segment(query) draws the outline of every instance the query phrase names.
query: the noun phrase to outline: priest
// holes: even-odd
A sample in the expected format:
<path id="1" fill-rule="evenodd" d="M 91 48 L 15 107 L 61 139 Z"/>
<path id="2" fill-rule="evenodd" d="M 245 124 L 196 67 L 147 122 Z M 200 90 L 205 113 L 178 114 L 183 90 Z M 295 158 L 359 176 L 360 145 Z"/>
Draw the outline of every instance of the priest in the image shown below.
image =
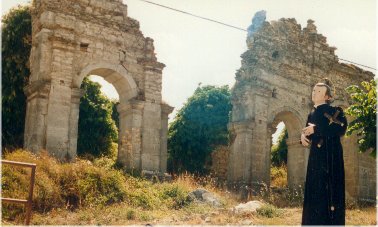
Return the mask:
<path id="1" fill-rule="evenodd" d="M 347 126 L 347 121 L 342 108 L 331 106 L 332 98 L 331 88 L 329 79 L 325 79 L 325 83 L 317 83 L 312 90 L 312 99 L 314 106 L 308 116 L 305 128 L 302 129 L 301 138 L 301 144 L 306 147 L 310 147 L 310 151 L 307 168 L 304 196 L 302 219 L 302 225 L 345 225 L 345 178 L 343 154 L 343 149 L 339 138 L 345 134 Z"/>

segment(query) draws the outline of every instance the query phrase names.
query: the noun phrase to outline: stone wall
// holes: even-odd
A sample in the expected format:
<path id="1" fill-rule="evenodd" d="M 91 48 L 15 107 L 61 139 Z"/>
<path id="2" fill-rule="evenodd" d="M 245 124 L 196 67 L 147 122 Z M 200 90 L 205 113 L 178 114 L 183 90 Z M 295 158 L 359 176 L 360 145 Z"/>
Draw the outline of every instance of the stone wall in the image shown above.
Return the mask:
<path id="1" fill-rule="evenodd" d="M 144 37 L 140 30 L 138 21 L 127 16 L 127 6 L 123 4 L 121 0 L 34 0 L 32 14 L 32 49 L 30 59 L 31 70 L 30 83 L 25 89 L 28 98 L 24 147 L 36 152 L 44 148 L 61 159 L 72 159 L 76 156 L 77 138 L 77 127 L 80 98 L 84 92 L 80 88 L 83 78 L 92 74 L 101 76 L 115 87 L 120 97 L 120 103 L 117 109 L 120 114 L 119 145 L 118 161 L 130 168 L 165 172 L 166 168 L 166 139 L 168 114 L 172 111 L 171 107 L 162 103 L 162 71 L 165 65 L 157 61 L 154 51 L 153 39 Z"/>
<path id="2" fill-rule="evenodd" d="M 211 175 L 222 181 L 227 179 L 226 178 L 227 170 L 227 165 L 229 157 L 230 150 L 228 146 L 218 146 L 211 154 Z"/>
<path id="3" fill-rule="evenodd" d="M 338 105 L 346 108 L 350 103 L 350 99 L 344 89 L 348 86 L 354 84 L 359 85 L 361 81 L 370 81 L 375 76 L 371 72 L 365 71 L 353 65 L 340 63 L 335 53 L 336 48 L 328 45 L 325 36 L 318 34 L 314 21 L 308 20 L 306 27 L 302 29 L 295 19 L 281 19 L 277 21 L 265 22 L 265 12 L 258 12 L 253 20 L 255 24 L 250 27 L 247 39 L 248 50 L 242 54 L 242 65 L 235 75 L 236 82 L 232 90 L 232 101 L 233 107 L 231 121 L 229 127 L 235 138 L 232 144 L 227 176 L 229 184 L 246 184 L 252 187 L 258 187 L 263 183 L 270 185 L 270 149 L 272 144 L 271 135 L 275 132 L 278 122 L 283 121 L 288 130 L 288 181 L 289 187 L 296 187 L 304 184 L 309 151 L 299 144 L 300 132 L 305 125 L 308 114 L 312 108 L 311 93 L 313 86 L 327 76 L 334 84 L 335 102 L 331 105 Z M 353 197 L 374 199 L 376 189 L 375 185 L 376 171 L 374 159 L 357 153 L 356 137 L 343 137 L 344 156 L 346 175 L 346 192 Z"/>

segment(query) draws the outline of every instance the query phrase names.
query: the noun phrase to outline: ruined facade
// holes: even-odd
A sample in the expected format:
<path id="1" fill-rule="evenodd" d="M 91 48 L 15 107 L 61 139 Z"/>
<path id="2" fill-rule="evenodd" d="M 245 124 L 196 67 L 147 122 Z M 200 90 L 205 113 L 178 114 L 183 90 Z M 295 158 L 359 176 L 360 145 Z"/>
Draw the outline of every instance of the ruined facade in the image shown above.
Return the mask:
<path id="1" fill-rule="evenodd" d="M 30 59 L 31 74 L 30 79 L 30 84 L 24 89 L 27 96 L 27 108 L 24 144 L 25 148 L 37 152 L 44 148 L 50 153 L 61 159 L 71 159 L 76 156 L 78 129 L 79 107 L 80 99 L 84 92 L 80 87 L 84 78 L 89 75 L 99 75 L 114 86 L 120 97 L 118 108 L 120 120 L 118 161 L 129 168 L 166 172 L 168 114 L 174 109 L 162 101 L 162 71 L 165 65 L 158 62 L 155 56 L 152 38 L 145 38 L 139 29 L 139 23 L 127 16 L 127 6 L 123 4 L 121 0 L 34 0 L 32 12 L 32 47 Z"/>
<path id="2" fill-rule="evenodd" d="M 309 151 L 299 143 L 301 130 L 305 125 L 308 114 L 312 107 L 311 94 L 313 86 L 323 78 L 327 77 L 333 82 L 335 89 L 335 102 L 331 105 L 345 108 L 350 105 L 349 95 L 343 90 L 348 86 L 354 84 L 359 85 L 361 81 L 370 81 L 375 75 L 355 66 L 339 63 L 338 58 L 334 52 L 336 48 L 328 45 L 324 36 L 318 33 L 314 21 L 308 20 L 307 26 L 303 30 L 295 19 L 282 19 L 278 21 L 266 22 L 264 12 L 255 18 L 249 32 L 247 40 L 248 50 L 242 54 L 242 65 L 236 74 L 236 82 L 232 91 L 232 101 L 233 107 L 231 121 L 229 127 L 233 136 L 227 174 L 228 185 L 235 186 L 246 185 L 252 188 L 260 188 L 262 183 L 270 185 L 270 163 L 272 140 L 272 135 L 276 130 L 276 125 L 283 120 L 288 131 L 288 184 L 290 188 L 304 185 Z M 344 149 L 344 157 L 346 188 L 346 195 L 354 198 L 374 200 L 376 195 L 376 168 L 375 159 L 366 154 L 359 154 L 355 135 L 341 138 Z M 348 123 L 353 119 L 348 118 Z"/>

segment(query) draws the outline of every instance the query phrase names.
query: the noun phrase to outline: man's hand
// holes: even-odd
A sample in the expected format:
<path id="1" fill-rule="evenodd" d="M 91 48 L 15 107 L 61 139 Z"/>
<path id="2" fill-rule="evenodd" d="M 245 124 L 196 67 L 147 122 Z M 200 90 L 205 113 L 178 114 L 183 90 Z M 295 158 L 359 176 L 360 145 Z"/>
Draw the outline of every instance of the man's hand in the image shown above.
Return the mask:
<path id="1" fill-rule="evenodd" d="M 311 123 L 308 124 L 310 125 L 302 129 L 302 134 L 305 134 L 303 135 L 308 136 L 314 133 L 314 127 L 315 125 Z"/>
<path id="2" fill-rule="evenodd" d="M 301 142 L 303 146 L 307 147 L 308 146 L 310 141 L 309 142 L 309 138 L 308 140 L 305 135 L 302 133 L 301 136 Z"/>

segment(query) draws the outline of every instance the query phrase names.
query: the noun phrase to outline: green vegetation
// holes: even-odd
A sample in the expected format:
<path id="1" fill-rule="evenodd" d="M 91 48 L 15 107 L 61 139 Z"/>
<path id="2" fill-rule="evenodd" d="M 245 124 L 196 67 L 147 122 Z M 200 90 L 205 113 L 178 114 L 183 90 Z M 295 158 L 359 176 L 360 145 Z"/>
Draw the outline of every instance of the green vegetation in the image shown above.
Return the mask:
<path id="1" fill-rule="evenodd" d="M 287 154 L 288 150 L 286 142 L 286 140 L 288 137 L 288 133 L 286 128 L 285 126 L 278 138 L 278 140 L 277 144 L 274 144 L 271 149 L 271 164 L 276 167 L 280 166 L 288 164 L 287 163 Z"/>
<path id="2" fill-rule="evenodd" d="M 30 72 L 28 66 L 31 47 L 31 18 L 29 8 L 28 6 L 21 6 L 11 9 L 7 14 L 2 17 L 2 102 L 2 147 L 9 149 L 19 148 L 23 146 L 24 129 L 26 109 L 26 97 L 24 94 L 23 89 L 28 83 Z"/>
<path id="3" fill-rule="evenodd" d="M 35 155 L 29 152 L 21 150 L 17 150 L 6 154 L 4 158 L 8 160 L 35 163 L 37 164 L 36 178 L 33 200 L 33 211 L 40 213 L 50 212 L 53 210 L 65 208 L 71 210 L 94 207 L 101 207 L 123 203 L 132 208 L 141 208 L 145 210 L 158 210 L 179 209 L 186 206 L 191 202 L 186 198 L 191 188 L 177 182 L 152 184 L 152 182 L 139 178 L 132 177 L 121 170 L 104 167 L 110 164 L 102 165 L 110 159 L 92 162 L 79 159 L 72 163 L 60 163 L 46 153 Z M 27 190 L 29 183 L 30 170 L 26 168 L 21 168 L 8 165 L 2 165 L 2 197 L 27 198 Z M 22 207 L 9 204 L 3 204 L 2 215 L 5 220 L 21 219 L 24 212 Z M 131 211 L 127 214 L 128 219 L 135 219 L 135 212 Z"/>
<path id="4" fill-rule="evenodd" d="M 118 119 L 117 115 L 113 114 L 115 104 L 101 93 L 101 85 L 95 82 L 90 81 L 88 78 L 84 78 L 81 87 L 85 92 L 84 96 L 80 100 L 80 107 L 78 127 L 78 146 L 77 151 L 79 156 L 86 156 L 90 155 L 96 157 L 100 157 L 101 155 L 110 156 L 115 155 L 111 153 L 117 152 L 113 148 L 112 143 L 117 143 L 118 135 L 116 124 L 112 117 Z"/>
<path id="5" fill-rule="evenodd" d="M 352 105 L 351 105 L 344 111 L 355 119 L 349 123 L 346 135 L 350 135 L 354 132 L 356 132 L 358 139 L 359 148 L 360 152 L 370 151 L 370 155 L 376 159 L 376 115 L 377 111 L 376 88 L 376 80 L 372 80 L 369 82 L 365 81 L 361 82 L 362 88 L 355 85 L 350 86 L 345 89 L 350 95 L 352 101 Z"/>
<path id="6" fill-rule="evenodd" d="M 268 204 L 266 204 L 256 210 L 259 215 L 266 217 L 271 218 L 279 216 L 283 213 L 280 209 L 276 208 L 274 205 Z"/>
<path id="7" fill-rule="evenodd" d="M 168 166 L 171 171 L 180 173 L 186 171 L 193 173 L 205 174 L 209 172 L 209 163 L 211 163 L 211 153 L 217 145 L 226 145 L 228 142 L 228 133 L 227 126 L 229 119 L 228 117 L 231 110 L 230 93 L 228 86 L 217 87 L 213 86 L 198 87 L 181 110 L 177 114 L 174 121 L 170 125 L 168 139 L 168 149 L 169 155 Z"/>

